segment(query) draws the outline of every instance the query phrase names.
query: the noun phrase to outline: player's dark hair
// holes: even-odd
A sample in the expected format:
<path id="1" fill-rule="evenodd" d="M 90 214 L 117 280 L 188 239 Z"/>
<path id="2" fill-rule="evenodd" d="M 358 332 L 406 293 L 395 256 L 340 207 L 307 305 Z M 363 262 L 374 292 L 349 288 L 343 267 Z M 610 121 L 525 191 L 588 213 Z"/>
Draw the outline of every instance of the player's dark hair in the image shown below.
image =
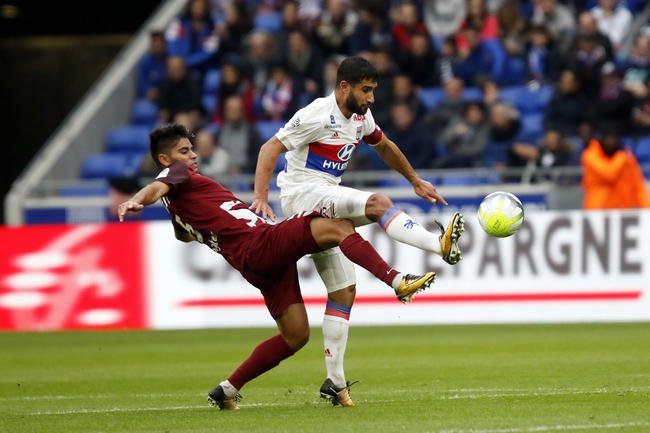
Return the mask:
<path id="1" fill-rule="evenodd" d="M 150 142 L 150 153 L 156 165 L 160 167 L 160 163 L 158 160 L 158 156 L 160 153 L 169 154 L 171 150 L 178 142 L 181 138 L 187 138 L 192 143 L 194 143 L 194 135 L 182 125 L 178 124 L 169 124 L 157 128 L 149 134 Z"/>
<path id="2" fill-rule="evenodd" d="M 357 56 L 345 58 L 338 67 L 336 81 L 338 86 L 342 81 L 346 81 L 351 84 L 357 84 L 364 80 L 378 81 L 378 73 L 374 66 L 364 58 Z"/>

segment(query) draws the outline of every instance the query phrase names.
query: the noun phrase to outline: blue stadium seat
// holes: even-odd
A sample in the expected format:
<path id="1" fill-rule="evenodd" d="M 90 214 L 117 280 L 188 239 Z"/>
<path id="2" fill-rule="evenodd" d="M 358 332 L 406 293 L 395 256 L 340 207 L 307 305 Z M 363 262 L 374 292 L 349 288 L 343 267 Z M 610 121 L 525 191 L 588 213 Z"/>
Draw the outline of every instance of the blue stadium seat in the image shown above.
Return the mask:
<path id="1" fill-rule="evenodd" d="M 64 197 L 77 197 L 100 196 L 108 196 L 110 191 L 109 187 L 105 184 L 101 185 L 95 184 L 90 185 L 77 185 L 65 186 L 59 189 L 59 196 Z"/>
<path id="2" fill-rule="evenodd" d="M 536 144 L 541 138 L 543 134 L 543 113 L 529 113 L 521 116 L 521 127 L 522 129 L 519 135 L 526 140 L 531 142 L 532 144 Z"/>
<path id="3" fill-rule="evenodd" d="M 418 91 L 417 95 L 419 99 L 426 108 L 429 111 L 435 108 L 445 97 L 445 93 L 443 88 L 439 87 L 425 87 L 427 88 L 422 88 Z"/>
<path id="4" fill-rule="evenodd" d="M 258 30 L 263 30 L 272 33 L 276 33 L 280 31 L 282 26 L 282 14 L 279 12 L 265 12 L 261 13 L 256 13 L 254 20 L 254 28 Z"/>
<path id="5" fill-rule="evenodd" d="M 523 113 L 540 113 L 544 111 L 553 95 L 553 85 L 543 85 L 536 89 L 532 89 L 525 85 L 501 87 L 499 95 L 502 100 L 511 104 L 519 109 Z"/>
<path id="6" fill-rule="evenodd" d="M 468 87 L 463 89 L 463 99 L 466 101 L 470 101 L 474 102 L 477 101 L 481 101 L 483 98 L 482 90 L 480 88 L 476 87 Z"/>
<path id="7" fill-rule="evenodd" d="M 257 121 L 255 126 L 259 134 L 262 141 L 265 142 L 274 135 L 279 129 L 285 125 L 285 121 Z"/>
<path id="8" fill-rule="evenodd" d="M 140 126 L 151 128 L 155 125 L 158 117 L 158 110 L 155 104 L 148 100 L 143 98 L 135 101 L 132 107 L 131 120 L 131 125 Z"/>
<path id="9" fill-rule="evenodd" d="M 650 136 L 644 136 L 637 139 L 636 145 L 634 149 L 634 153 L 636 156 L 640 164 L 650 163 Z"/>
<path id="10" fill-rule="evenodd" d="M 202 97 L 202 104 L 208 115 L 211 116 L 215 113 L 217 106 L 217 98 L 216 93 L 204 93 Z"/>
<path id="11" fill-rule="evenodd" d="M 83 161 L 81 169 L 81 177 L 85 179 L 104 179 L 121 178 L 134 176 L 137 172 L 142 159 L 143 155 L 124 153 L 102 153 L 90 155 Z"/>
<path id="12" fill-rule="evenodd" d="M 210 69 L 206 71 L 203 80 L 203 94 L 209 94 L 216 93 L 220 83 L 221 73 L 220 69 Z"/>
<path id="13" fill-rule="evenodd" d="M 131 152 L 135 153 L 140 152 L 145 152 L 149 150 L 149 139 L 148 135 L 150 127 L 141 126 L 123 126 L 119 127 L 115 127 L 109 131 L 106 141 L 106 152 Z"/>

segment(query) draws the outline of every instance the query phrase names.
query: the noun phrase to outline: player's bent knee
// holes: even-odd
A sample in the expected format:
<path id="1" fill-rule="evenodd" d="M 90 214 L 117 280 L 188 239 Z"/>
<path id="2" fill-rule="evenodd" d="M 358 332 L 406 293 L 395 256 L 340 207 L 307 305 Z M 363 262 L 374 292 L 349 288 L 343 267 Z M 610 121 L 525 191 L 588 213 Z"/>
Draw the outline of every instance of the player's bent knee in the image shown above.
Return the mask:
<path id="1" fill-rule="evenodd" d="M 371 195 L 366 203 L 366 216 L 373 221 L 377 221 L 387 210 L 393 206 L 393 203 L 389 197 L 383 194 L 375 193 Z"/>
<path id="2" fill-rule="evenodd" d="M 328 293 L 328 299 L 338 304 L 348 307 L 353 305 L 356 294 L 356 285 L 352 285 L 345 288 L 332 292 Z"/>
<path id="3" fill-rule="evenodd" d="M 304 329 L 296 330 L 287 334 L 283 334 L 283 337 L 289 346 L 292 350 L 297 351 L 303 347 L 309 341 L 310 333 L 309 327 L 305 327 Z"/>

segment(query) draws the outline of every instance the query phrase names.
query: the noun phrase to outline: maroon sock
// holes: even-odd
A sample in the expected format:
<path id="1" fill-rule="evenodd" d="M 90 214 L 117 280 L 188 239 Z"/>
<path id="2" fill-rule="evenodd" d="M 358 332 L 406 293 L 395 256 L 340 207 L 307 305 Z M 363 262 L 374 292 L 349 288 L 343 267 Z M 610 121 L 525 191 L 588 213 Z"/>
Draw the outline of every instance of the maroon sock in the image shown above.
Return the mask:
<path id="1" fill-rule="evenodd" d="M 282 336 L 279 334 L 264 341 L 257 346 L 250 355 L 232 374 L 228 379 L 233 386 L 239 390 L 248 382 L 276 366 L 283 360 L 296 353 L 291 349 Z"/>
<path id="2" fill-rule="evenodd" d="M 355 232 L 344 239 L 339 245 L 343 253 L 352 261 L 370 272 L 379 279 L 392 287 L 392 281 L 399 272 L 394 269 L 384 261 L 372 245 L 357 233 Z"/>

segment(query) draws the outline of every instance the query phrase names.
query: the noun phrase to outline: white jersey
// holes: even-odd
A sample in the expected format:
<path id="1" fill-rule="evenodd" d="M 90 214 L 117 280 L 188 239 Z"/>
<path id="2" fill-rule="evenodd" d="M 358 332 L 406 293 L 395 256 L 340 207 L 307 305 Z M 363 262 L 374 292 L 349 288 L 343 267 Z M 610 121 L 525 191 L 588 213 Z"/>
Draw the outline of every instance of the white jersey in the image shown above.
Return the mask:
<path id="1" fill-rule="evenodd" d="M 278 174 L 278 185 L 285 193 L 294 187 L 306 184 L 321 184 L 338 185 L 352 155 L 362 139 L 369 145 L 377 144 L 382 139 L 382 132 L 376 125 L 369 108 L 365 115 L 353 114 L 349 119 L 344 116 L 337 105 L 334 93 L 326 97 L 319 98 L 299 110 L 275 135 L 289 151 L 286 155 L 287 167 Z"/>

